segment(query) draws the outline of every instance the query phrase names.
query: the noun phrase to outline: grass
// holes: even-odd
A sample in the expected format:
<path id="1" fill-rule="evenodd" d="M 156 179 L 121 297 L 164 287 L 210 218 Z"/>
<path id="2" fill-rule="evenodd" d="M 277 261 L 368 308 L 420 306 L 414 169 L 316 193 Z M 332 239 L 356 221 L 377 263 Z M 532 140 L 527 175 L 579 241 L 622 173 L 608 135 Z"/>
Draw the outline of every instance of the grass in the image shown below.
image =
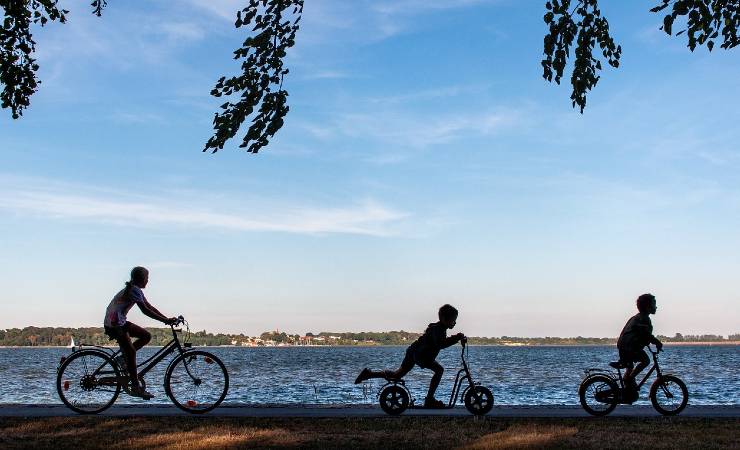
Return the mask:
<path id="1" fill-rule="evenodd" d="M 520 449 L 552 449 L 567 448 L 590 449 L 694 449 L 737 449 L 740 435 L 740 419 L 658 418 L 558 419 L 406 417 L 394 418 L 306 418 L 298 419 L 274 418 L 144 417 L 114 418 L 110 417 L 71 417 L 67 418 L 0 418 L 0 449 L 46 448 L 83 450 L 87 448 L 128 449 L 148 448 L 185 449 L 248 448 L 387 449 L 399 448 Z"/>

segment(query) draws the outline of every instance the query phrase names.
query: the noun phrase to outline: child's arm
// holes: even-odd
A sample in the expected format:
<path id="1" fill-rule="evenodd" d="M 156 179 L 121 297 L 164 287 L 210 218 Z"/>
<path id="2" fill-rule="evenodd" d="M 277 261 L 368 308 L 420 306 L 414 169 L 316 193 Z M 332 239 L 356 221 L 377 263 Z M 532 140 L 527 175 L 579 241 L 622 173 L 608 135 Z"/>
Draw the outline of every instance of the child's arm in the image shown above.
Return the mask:
<path id="1" fill-rule="evenodd" d="M 654 335 L 650 335 L 649 340 L 649 342 L 656 346 L 657 351 L 660 352 L 662 349 L 663 345 L 661 341 L 657 339 Z"/>
<path id="2" fill-rule="evenodd" d="M 458 334 L 447 337 L 442 341 L 441 349 L 447 348 L 453 345 L 454 345 L 464 338 L 464 334 L 462 333 L 458 333 Z"/>

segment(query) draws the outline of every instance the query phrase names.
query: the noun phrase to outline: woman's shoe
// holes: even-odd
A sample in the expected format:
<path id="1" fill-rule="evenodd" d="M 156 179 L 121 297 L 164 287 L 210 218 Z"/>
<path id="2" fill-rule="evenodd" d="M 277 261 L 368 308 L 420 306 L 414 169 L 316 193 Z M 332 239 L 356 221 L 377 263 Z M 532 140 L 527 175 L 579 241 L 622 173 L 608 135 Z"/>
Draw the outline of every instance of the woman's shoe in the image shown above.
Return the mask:
<path id="1" fill-rule="evenodd" d="M 145 400 L 149 400 L 155 396 L 144 389 L 144 388 L 139 385 L 135 385 L 130 388 L 130 395 L 136 396 L 141 398 Z"/>

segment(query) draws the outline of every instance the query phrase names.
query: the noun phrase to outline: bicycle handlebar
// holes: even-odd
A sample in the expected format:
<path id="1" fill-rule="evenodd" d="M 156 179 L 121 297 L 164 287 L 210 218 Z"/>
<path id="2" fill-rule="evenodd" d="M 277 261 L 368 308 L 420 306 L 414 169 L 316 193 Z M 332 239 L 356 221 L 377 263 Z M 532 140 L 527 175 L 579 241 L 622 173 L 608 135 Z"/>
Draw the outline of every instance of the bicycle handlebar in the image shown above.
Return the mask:
<path id="1" fill-rule="evenodd" d="M 650 346 L 655 344 L 650 344 L 650 343 L 647 346 L 648 350 L 654 355 L 660 354 L 659 353 L 663 350 L 659 349 L 656 345 L 656 349 L 654 352 Z"/>

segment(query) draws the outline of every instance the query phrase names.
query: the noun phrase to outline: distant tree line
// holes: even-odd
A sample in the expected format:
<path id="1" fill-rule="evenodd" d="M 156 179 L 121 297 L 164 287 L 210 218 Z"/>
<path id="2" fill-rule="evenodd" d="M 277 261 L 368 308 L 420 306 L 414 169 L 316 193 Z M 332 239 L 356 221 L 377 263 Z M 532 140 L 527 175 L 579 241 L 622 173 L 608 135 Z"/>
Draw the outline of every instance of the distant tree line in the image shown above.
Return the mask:
<path id="1" fill-rule="evenodd" d="M 294 345 L 298 344 L 327 345 L 407 345 L 419 337 L 420 333 L 401 331 L 378 332 L 336 333 L 332 332 L 308 333 L 304 336 L 275 331 L 263 332 L 257 340 L 243 334 L 214 334 L 204 330 L 190 333 L 189 341 L 198 346 L 239 345 L 246 342 L 271 345 L 276 344 Z M 116 345 L 104 333 L 101 327 L 70 328 L 58 327 L 31 327 L 0 330 L 0 346 L 69 346 L 73 337 L 75 344 L 104 345 Z M 469 342 L 474 345 L 609 345 L 616 343 L 616 338 L 582 337 L 522 337 L 502 336 L 500 337 L 470 337 Z M 673 337 L 658 335 L 659 339 L 664 342 L 740 342 L 740 333 L 730 335 L 726 337 L 714 334 L 686 335 L 677 332 Z M 152 345 L 165 345 L 171 338 L 170 328 L 149 328 L 152 338 Z"/>
<path id="2" fill-rule="evenodd" d="M 75 344 L 103 345 L 117 345 L 114 341 L 110 340 L 101 327 L 70 328 L 56 327 L 31 327 L 21 329 L 15 328 L 0 330 L 0 346 L 68 346 L 74 337 Z M 194 345 L 229 345 L 233 339 L 247 338 L 243 335 L 208 334 L 205 330 L 191 333 L 190 340 Z M 164 345 L 172 338 L 170 328 L 149 328 L 148 330 L 152 335 L 151 345 Z"/>

